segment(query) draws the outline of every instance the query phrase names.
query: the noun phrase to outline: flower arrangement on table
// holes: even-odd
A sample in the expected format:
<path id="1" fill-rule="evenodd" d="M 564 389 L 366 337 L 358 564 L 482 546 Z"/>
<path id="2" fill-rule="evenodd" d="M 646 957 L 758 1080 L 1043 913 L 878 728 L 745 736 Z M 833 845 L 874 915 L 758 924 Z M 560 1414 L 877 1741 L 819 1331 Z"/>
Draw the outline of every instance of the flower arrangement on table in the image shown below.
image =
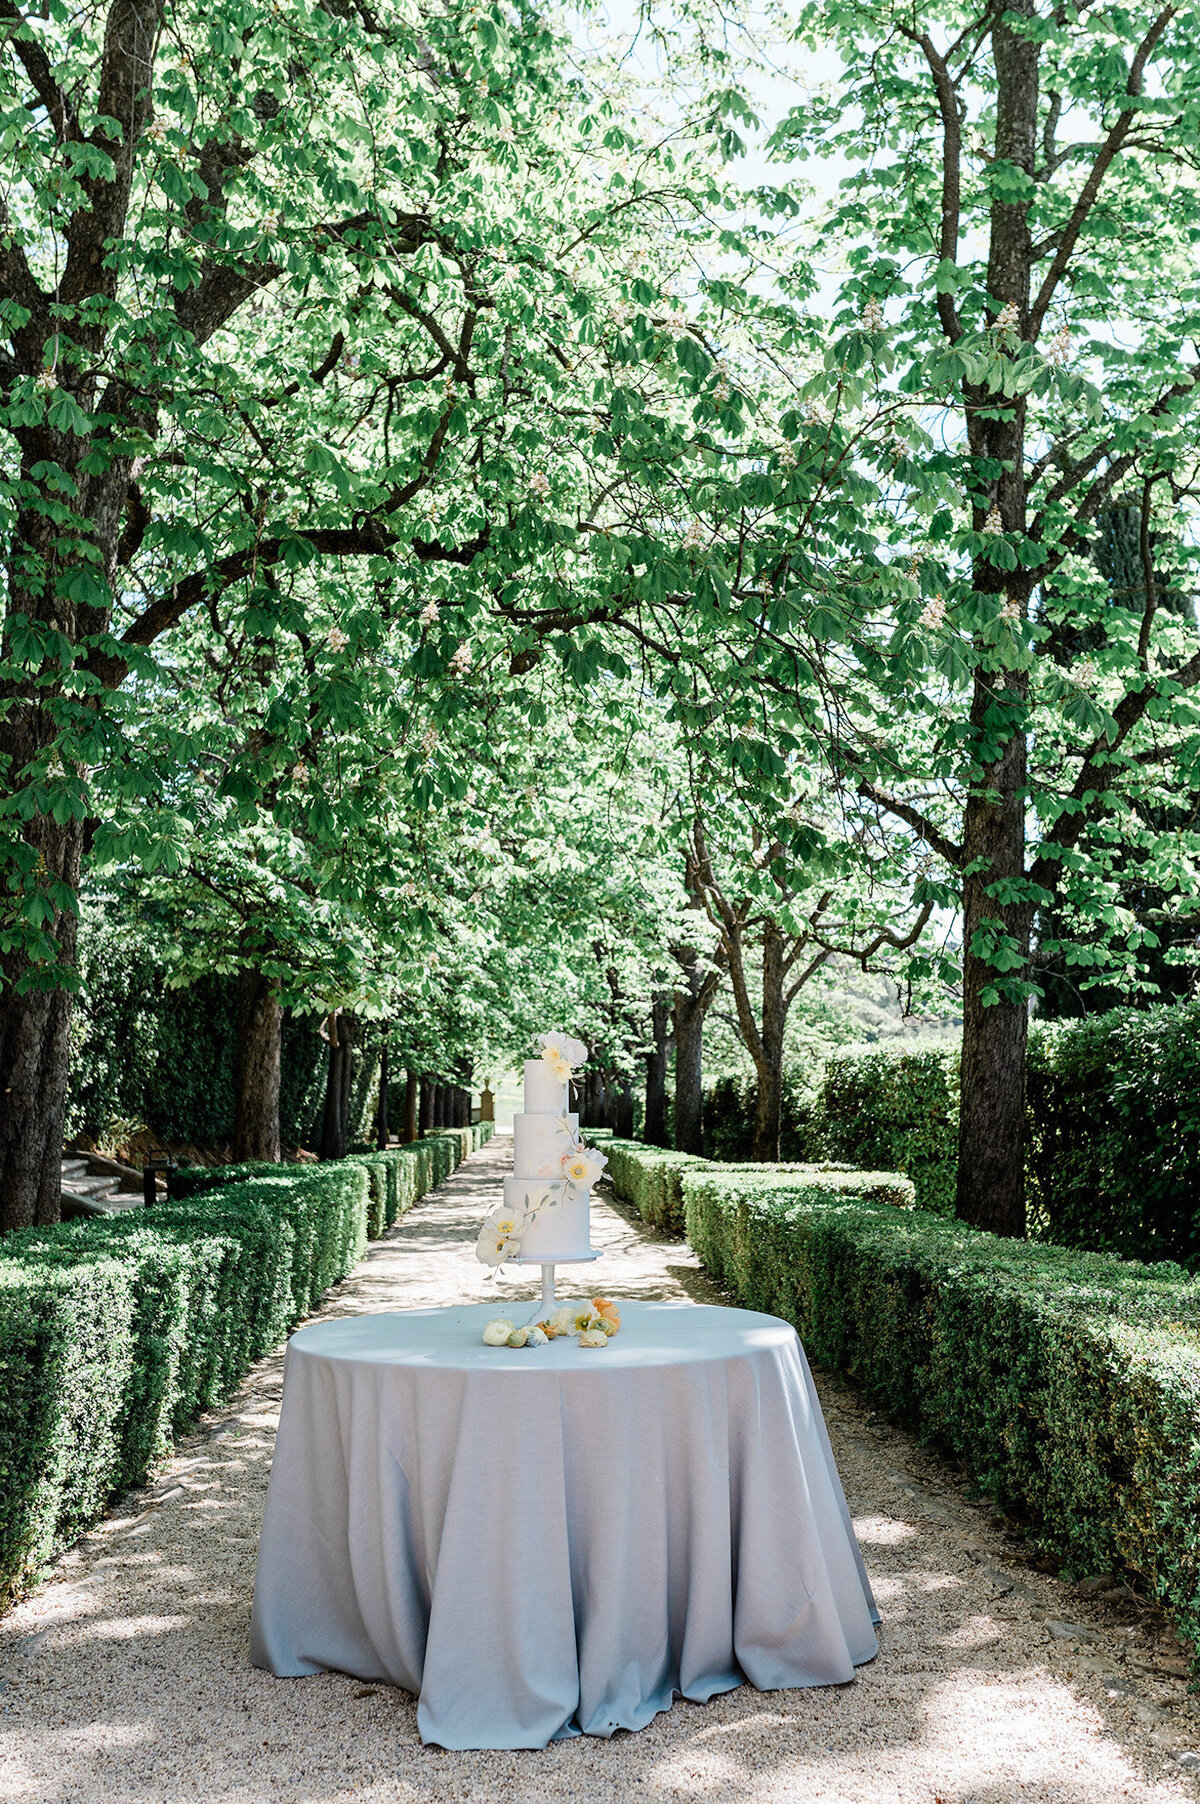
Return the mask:
<path id="1" fill-rule="evenodd" d="M 485 1345 L 517 1348 L 542 1346 L 559 1337 L 577 1336 L 580 1348 L 597 1348 L 607 1346 L 609 1340 L 620 1329 L 620 1315 L 615 1303 L 596 1296 L 588 1303 L 574 1303 L 559 1307 L 545 1320 L 525 1326 L 518 1326 L 506 1317 L 497 1318 L 486 1324 L 482 1336 Z"/>
<path id="2" fill-rule="evenodd" d="M 496 1274 L 508 1259 L 519 1256 L 524 1235 L 544 1209 L 552 1208 L 571 1197 L 577 1187 L 589 1187 L 598 1180 L 608 1163 L 606 1155 L 584 1141 L 571 1127 L 565 1115 L 557 1118 L 560 1131 L 572 1141 L 560 1160 L 561 1178 L 551 1180 L 542 1193 L 518 1212 L 506 1207 L 490 1212 L 480 1230 L 476 1246 L 476 1257 Z M 557 1081 L 567 1083 L 588 1056 L 587 1045 L 571 1036 L 554 1032 L 543 1035 L 539 1054 Z"/>

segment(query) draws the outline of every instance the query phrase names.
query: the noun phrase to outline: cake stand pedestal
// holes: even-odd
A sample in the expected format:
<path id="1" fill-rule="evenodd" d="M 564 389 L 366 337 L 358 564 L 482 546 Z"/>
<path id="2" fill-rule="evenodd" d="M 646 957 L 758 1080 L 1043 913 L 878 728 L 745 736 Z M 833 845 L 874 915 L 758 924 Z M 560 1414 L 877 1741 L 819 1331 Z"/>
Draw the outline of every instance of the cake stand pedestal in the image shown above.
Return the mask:
<path id="1" fill-rule="evenodd" d="M 556 1265 L 561 1264 L 590 1263 L 603 1256 L 601 1251 L 594 1251 L 584 1255 L 577 1255 L 567 1259 L 548 1260 L 535 1257 L 517 1255 L 511 1262 L 515 1264 L 536 1264 L 542 1267 L 542 1283 L 541 1306 L 543 1313 L 548 1313 L 555 1306 L 554 1275 Z"/>

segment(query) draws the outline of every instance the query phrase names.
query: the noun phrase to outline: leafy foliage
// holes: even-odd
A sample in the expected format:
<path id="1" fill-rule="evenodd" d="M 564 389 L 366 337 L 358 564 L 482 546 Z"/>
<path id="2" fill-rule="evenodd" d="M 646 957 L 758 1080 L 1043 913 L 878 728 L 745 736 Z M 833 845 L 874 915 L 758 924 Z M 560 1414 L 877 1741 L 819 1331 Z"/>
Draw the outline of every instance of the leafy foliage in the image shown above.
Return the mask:
<path id="1" fill-rule="evenodd" d="M 112 1494 L 140 1482 L 198 1411 L 222 1404 L 246 1372 L 359 1261 L 370 1225 L 382 1228 L 491 1133 L 485 1123 L 411 1148 L 316 1166 L 270 1166 L 249 1172 L 206 1167 L 180 1174 L 179 1194 L 151 1210 L 7 1235 L 0 1243 L 0 1373 L 7 1403 L 0 1425 L 0 1602 L 20 1594 L 54 1552 L 100 1515 Z"/>
<path id="2" fill-rule="evenodd" d="M 1028 1089 L 1030 1125 L 1028 1163 L 1034 1231 L 1050 1241 L 1145 1259 L 1176 1259 L 1195 1270 L 1200 1263 L 1200 1104 L 1196 1082 L 1196 1048 L 1200 1027 L 1200 1004 L 1182 1002 L 1145 1009 L 1118 1009 L 1101 1016 L 1041 1027 L 1032 1035 Z"/>
<path id="3" fill-rule="evenodd" d="M 801 1178 L 793 1186 L 732 1172 L 686 1174 L 683 1180 L 688 1237 L 710 1270 L 742 1303 L 791 1319 L 816 1363 L 849 1373 L 879 1405 L 954 1451 L 985 1490 L 1029 1520 L 1034 1541 L 1058 1556 L 1074 1574 L 1125 1569 L 1163 1603 L 1200 1666 L 1200 1544 L 1195 1507 L 1195 1474 L 1200 1452 L 1200 1289 L 1177 1265 L 1145 1265 L 1043 1245 L 1014 1243 L 931 1215 L 827 1197 Z"/>

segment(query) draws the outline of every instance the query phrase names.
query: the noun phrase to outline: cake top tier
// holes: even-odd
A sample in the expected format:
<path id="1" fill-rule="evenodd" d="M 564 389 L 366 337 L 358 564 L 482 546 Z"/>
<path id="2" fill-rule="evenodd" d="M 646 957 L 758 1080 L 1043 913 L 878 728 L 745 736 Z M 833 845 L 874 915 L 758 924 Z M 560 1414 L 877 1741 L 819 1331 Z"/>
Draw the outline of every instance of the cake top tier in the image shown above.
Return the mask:
<path id="1" fill-rule="evenodd" d="M 558 1077 L 541 1058 L 526 1061 L 524 1065 L 524 1108 L 526 1113 L 562 1115 L 569 1109 L 569 1084 Z"/>
<path id="2" fill-rule="evenodd" d="M 569 1081 L 574 1071 L 586 1061 L 588 1050 L 584 1043 L 566 1034 L 554 1032 L 542 1035 L 540 1057 L 524 1062 L 524 1100 L 526 1113 L 563 1115 L 569 1108 Z"/>

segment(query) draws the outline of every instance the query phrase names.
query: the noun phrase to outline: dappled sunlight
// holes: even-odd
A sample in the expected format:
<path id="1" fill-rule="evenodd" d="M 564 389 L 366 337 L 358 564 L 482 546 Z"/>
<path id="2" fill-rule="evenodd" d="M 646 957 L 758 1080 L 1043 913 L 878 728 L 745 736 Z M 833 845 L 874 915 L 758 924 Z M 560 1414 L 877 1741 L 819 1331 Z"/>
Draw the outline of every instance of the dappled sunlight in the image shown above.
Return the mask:
<path id="1" fill-rule="evenodd" d="M 911 1524 L 886 1516 L 859 1517 L 853 1519 L 854 1533 L 862 1546 L 895 1546 L 916 1536 L 920 1531 Z"/>
<path id="2" fill-rule="evenodd" d="M 249 1666 L 246 1633 L 282 1363 L 276 1355 L 252 1372 L 223 1419 L 202 1428 L 160 1477 L 62 1563 L 61 1574 L 12 1613 L 0 1638 L 2 1804 L 196 1804 L 206 1796 L 249 1804 L 557 1804 L 641 1800 L 645 1804 L 952 1804 L 1184 1804 L 1190 1781 L 1154 1747 L 1125 1696 L 1105 1697 L 1114 1670 L 1132 1680 L 1128 1664 L 1093 1672 L 1047 1635 L 1041 1617 L 1070 1618 L 1078 1606 L 1053 1578 L 1025 1573 L 1026 1602 L 997 1599 L 994 1575 L 1011 1555 L 980 1513 L 930 1470 L 930 1455 L 890 1428 L 883 1446 L 850 1388 L 817 1374 L 834 1448 L 883 1622 L 878 1657 L 846 1685 L 761 1694 L 746 1686 L 699 1705 L 679 1702 L 636 1735 L 573 1739 L 540 1752 L 452 1753 L 419 1744 L 414 1700 L 392 1687 L 335 1674 L 281 1681 Z M 480 1152 L 441 1193 L 445 1233 L 430 1234 L 419 1207 L 386 1243 L 388 1262 L 371 1261 L 327 1299 L 326 1317 L 464 1301 L 479 1288 L 470 1249 L 476 1222 L 507 1159 Z M 594 1210 L 606 1293 L 686 1301 L 697 1271 L 686 1248 L 646 1233 L 599 1202 Z M 509 1303 L 530 1283 L 492 1293 Z M 1188 1746 L 1188 1719 L 1179 1717 L 1179 1745 Z"/>

